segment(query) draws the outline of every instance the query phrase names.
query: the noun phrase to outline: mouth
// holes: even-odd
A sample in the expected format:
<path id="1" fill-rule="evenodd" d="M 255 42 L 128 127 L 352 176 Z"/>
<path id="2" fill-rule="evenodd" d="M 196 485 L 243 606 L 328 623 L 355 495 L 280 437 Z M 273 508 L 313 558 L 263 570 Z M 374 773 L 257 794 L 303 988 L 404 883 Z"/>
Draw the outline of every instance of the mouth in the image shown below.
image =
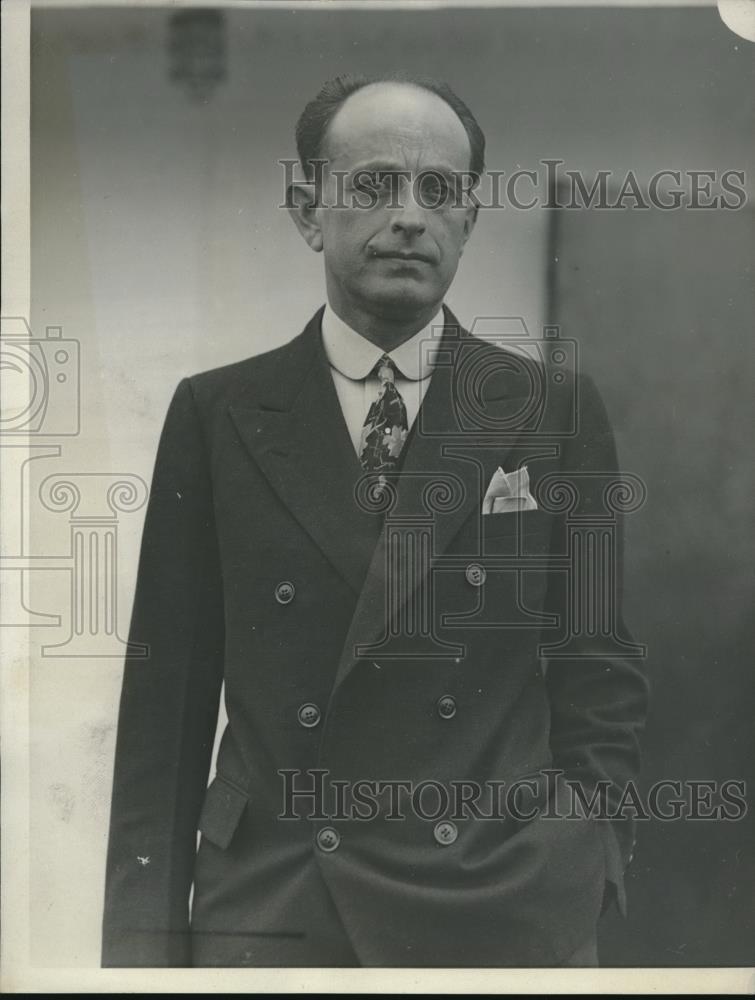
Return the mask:
<path id="1" fill-rule="evenodd" d="M 430 256 L 417 252 L 387 251 L 373 251 L 373 256 L 380 259 L 393 260 L 402 262 L 417 261 L 431 264 L 435 262 Z"/>

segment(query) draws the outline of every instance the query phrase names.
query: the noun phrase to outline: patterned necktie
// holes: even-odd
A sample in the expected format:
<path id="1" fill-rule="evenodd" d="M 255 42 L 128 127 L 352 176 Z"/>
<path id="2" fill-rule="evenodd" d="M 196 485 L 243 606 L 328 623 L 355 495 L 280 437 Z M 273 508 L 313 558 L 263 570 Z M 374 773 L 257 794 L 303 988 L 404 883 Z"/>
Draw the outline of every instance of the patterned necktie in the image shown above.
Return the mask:
<path id="1" fill-rule="evenodd" d="M 405 403 L 395 384 L 396 369 L 394 362 L 385 354 L 375 367 L 380 383 L 377 399 L 371 404 L 362 429 L 359 454 L 362 467 L 367 472 L 390 472 L 396 470 L 400 454 L 408 433 L 408 423 Z"/>

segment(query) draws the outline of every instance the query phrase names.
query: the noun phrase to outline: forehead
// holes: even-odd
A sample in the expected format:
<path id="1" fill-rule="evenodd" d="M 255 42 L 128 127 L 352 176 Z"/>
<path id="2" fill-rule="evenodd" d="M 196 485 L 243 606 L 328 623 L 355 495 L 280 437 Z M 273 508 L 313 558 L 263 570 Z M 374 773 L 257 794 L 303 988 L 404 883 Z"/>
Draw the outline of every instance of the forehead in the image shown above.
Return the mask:
<path id="1" fill-rule="evenodd" d="M 323 151 L 335 169 L 348 169 L 371 159 L 391 159 L 409 167 L 424 166 L 443 166 L 462 171 L 469 169 L 471 152 L 468 137 L 464 126 L 452 108 L 436 94 L 412 84 L 394 83 L 377 83 L 368 85 L 350 96 L 337 111 L 327 131 Z"/>

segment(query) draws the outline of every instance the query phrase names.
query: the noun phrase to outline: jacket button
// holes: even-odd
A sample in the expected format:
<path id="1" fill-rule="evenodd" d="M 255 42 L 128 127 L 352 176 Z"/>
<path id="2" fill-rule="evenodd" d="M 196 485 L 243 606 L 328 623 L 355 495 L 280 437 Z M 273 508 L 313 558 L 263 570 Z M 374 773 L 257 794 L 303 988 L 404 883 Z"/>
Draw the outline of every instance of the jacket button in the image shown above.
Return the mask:
<path id="1" fill-rule="evenodd" d="M 471 563 L 466 568 L 465 572 L 466 580 L 472 585 L 476 587 L 481 587 L 484 583 L 487 575 L 484 567 L 477 563 Z"/>
<path id="2" fill-rule="evenodd" d="M 331 827 L 324 827 L 318 831 L 316 839 L 318 845 L 321 850 L 327 853 L 334 851 L 338 848 L 340 841 L 340 835 L 337 830 Z"/>
<path id="3" fill-rule="evenodd" d="M 317 726 L 321 718 L 321 713 L 317 705 L 313 703 L 304 703 L 299 707 L 297 715 L 299 723 L 304 727 L 309 728 Z"/>
<path id="4" fill-rule="evenodd" d="M 458 836 L 458 830 L 455 824 L 450 821 L 441 821 L 434 826 L 434 836 L 437 843 L 441 845 L 446 846 L 453 844 L 456 840 Z"/>
<path id="5" fill-rule="evenodd" d="M 449 695 L 445 695 L 438 699 L 436 704 L 438 715 L 444 719 L 451 719 L 456 713 L 457 708 L 455 699 Z"/>
<path id="6" fill-rule="evenodd" d="M 295 593 L 295 586 L 289 581 L 282 581 L 275 586 L 275 598 L 280 604 L 285 605 L 289 603 L 293 600 Z"/>

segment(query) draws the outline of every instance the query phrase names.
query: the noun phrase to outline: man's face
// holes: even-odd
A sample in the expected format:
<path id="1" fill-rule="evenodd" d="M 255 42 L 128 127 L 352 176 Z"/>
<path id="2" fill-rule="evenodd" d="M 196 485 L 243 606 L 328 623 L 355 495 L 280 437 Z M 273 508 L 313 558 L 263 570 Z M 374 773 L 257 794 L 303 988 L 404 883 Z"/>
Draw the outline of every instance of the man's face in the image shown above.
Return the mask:
<path id="1" fill-rule="evenodd" d="M 456 272 L 463 247 L 474 225 L 474 212 L 450 192 L 444 197 L 440 175 L 449 178 L 470 171 L 470 144 L 464 127 L 454 112 L 441 98 L 420 88 L 406 84 L 383 83 L 367 86 L 347 99 L 334 118 L 326 134 L 322 156 L 328 160 L 323 176 L 322 205 L 317 211 L 330 301 L 385 317 L 403 317 L 438 307 Z M 345 172 L 346 177 L 338 182 L 333 172 Z"/>

